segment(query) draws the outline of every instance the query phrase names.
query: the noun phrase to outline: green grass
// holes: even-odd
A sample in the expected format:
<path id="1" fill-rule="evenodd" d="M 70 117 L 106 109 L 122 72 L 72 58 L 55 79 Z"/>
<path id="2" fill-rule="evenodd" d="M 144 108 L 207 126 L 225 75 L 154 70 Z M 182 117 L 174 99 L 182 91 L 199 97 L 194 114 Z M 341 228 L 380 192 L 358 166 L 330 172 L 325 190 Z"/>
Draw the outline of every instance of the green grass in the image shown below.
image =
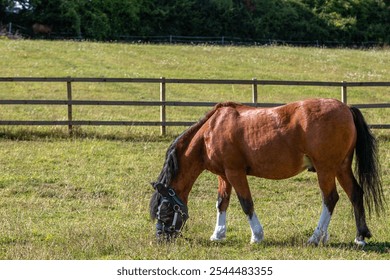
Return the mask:
<path id="1" fill-rule="evenodd" d="M 9 41 L 0 41 L 0 62 L 1 76 L 72 77 L 139 77 L 156 78 L 161 77 L 174 78 L 259 79 L 327 81 L 385 81 L 389 78 L 390 49 L 353 50 L 335 49 L 276 47 L 250 47 L 190 46 L 186 45 L 172 46 L 121 44 L 76 42 Z M 73 98 L 86 100 L 90 99 L 127 100 L 144 101 L 159 100 L 159 84 L 147 84 L 74 83 L 73 88 Z M 212 101 L 216 102 L 230 100 L 245 102 L 251 102 L 251 86 L 233 85 L 169 85 L 167 87 L 167 101 Z M 96 106 L 74 106 L 73 120 L 118 120 L 155 121 L 159 120 L 159 109 L 150 107 Z M 340 87 L 302 87 L 260 86 L 258 102 L 287 102 L 312 97 L 325 97 L 340 98 Z M 66 85 L 49 83 L 0 83 L 0 98 L 29 99 L 66 99 Z M 35 106 L 10 105 L 1 107 L 0 119 L 37 120 L 67 120 L 67 106 Z M 387 88 L 374 87 L 372 88 L 348 88 L 348 99 L 350 103 L 386 103 L 390 99 Z M 174 107 L 167 110 L 168 121 L 182 120 L 196 121 L 208 108 L 180 108 Z M 381 123 L 389 119 L 384 109 L 368 110 L 367 120 L 371 123 Z"/>
<path id="2" fill-rule="evenodd" d="M 356 248 L 352 243 L 355 233 L 352 210 L 346 195 L 340 190 L 340 199 L 329 229 L 331 239 L 327 246 L 311 247 L 305 245 L 316 225 L 320 214 L 321 198 L 315 174 L 305 173 L 287 180 L 279 181 L 249 178 L 256 210 L 265 230 L 265 241 L 251 246 L 249 226 L 236 198 L 232 198 L 228 214 L 228 237 L 225 242 L 215 243 L 209 241 L 215 223 L 216 177 L 206 171 L 198 178 L 189 199 L 189 220 L 182 238 L 171 244 L 157 244 L 154 238 L 154 225 L 148 215 L 148 205 L 152 190 L 149 183 L 155 180 L 161 169 L 165 152 L 170 142 L 183 128 L 168 128 L 168 136 L 159 136 L 159 128 L 129 127 L 77 127 L 73 138 L 68 138 L 65 127 L 0 127 L 0 259 L 390 259 L 390 220 L 388 212 L 381 217 L 373 217 L 367 221 L 374 236 L 364 249 Z M 386 81 L 390 75 L 390 53 L 389 49 L 355 50 L 276 47 L 230 47 L 133 45 L 78 42 L 12 41 L 0 41 L 0 62 L 1 76 L 146 77 L 189 78 L 217 78 L 342 81 Z M 113 100 L 158 100 L 158 85 L 114 84 L 75 84 L 74 94 L 77 99 L 102 98 Z M 250 101 L 250 88 L 239 86 L 218 86 L 172 85 L 167 88 L 168 100 Z M 1 83 L 0 98 L 65 98 L 66 85 Z M 339 97 L 339 88 L 265 87 L 260 90 L 260 99 L 266 102 L 285 102 L 313 96 Z M 88 107 L 75 112 L 75 118 L 141 119 L 158 120 L 158 110 L 109 107 L 102 111 Z M 0 112 L 0 119 L 61 118 L 66 117 L 66 107 L 55 108 L 10 106 L 2 105 Z M 380 142 L 380 156 L 385 197 L 390 201 L 390 136 L 387 130 L 374 130 Z M 390 102 L 388 88 L 349 89 L 349 100 L 353 103 Z M 191 109 L 169 110 L 169 117 L 174 119 L 198 120 L 207 108 Z M 370 123 L 389 123 L 389 113 L 384 110 L 363 110 Z"/>

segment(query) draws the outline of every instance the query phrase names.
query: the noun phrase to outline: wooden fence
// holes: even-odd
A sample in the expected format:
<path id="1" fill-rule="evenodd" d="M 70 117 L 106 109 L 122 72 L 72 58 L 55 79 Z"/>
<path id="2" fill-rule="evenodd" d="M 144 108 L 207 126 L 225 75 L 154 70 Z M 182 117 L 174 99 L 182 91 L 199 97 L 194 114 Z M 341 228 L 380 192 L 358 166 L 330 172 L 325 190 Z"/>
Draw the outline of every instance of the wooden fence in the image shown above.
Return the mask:
<path id="1" fill-rule="evenodd" d="M 101 125 L 114 126 L 161 126 L 161 134 L 165 134 L 167 126 L 189 126 L 195 122 L 181 121 L 167 121 L 166 108 L 169 106 L 201 106 L 210 107 L 215 105 L 215 102 L 192 102 L 166 101 L 166 88 L 168 84 L 196 84 L 219 85 L 247 85 L 252 87 L 252 102 L 243 104 L 259 107 L 271 107 L 281 105 L 281 103 L 262 103 L 258 102 L 258 86 L 270 85 L 279 86 L 305 86 L 338 87 L 341 89 L 341 101 L 347 104 L 347 89 L 350 87 L 390 87 L 390 82 L 329 82 L 307 81 L 288 81 L 260 80 L 254 79 L 250 80 L 190 79 L 144 78 L 74 78 L 70 77 L 60 78 L 24 77 L 0 77 L 0 83 L 15 82 L 66 83 L 67 87 L 67 98 L 62 100 L 32 100 L 0 99 L 0 105 L 62 105 L 67 106 L 67 120 L 61 121 L 55 120 L 51 121 L 5 120 L 0 120 L 0 125 L 67 125 L 71 136 L 73 126 L 90 125 L 103 126 Z M 94 100 L 72 100 L 72 83 L 149 83 L 160 84 L 160 101 L 124 101 Z M 160 107 L 160 121 L 107 121 L 85 120 L 73 120 L 73 105 L 81 106 L 89 105 L 108 106 L 156 106 Z M 374 104 L 352 104 L 360 108 L 390 108 L 390 103 L 379 103 Z M 370 124 L 370 128 L 390 129 L 390 124 Z"/>

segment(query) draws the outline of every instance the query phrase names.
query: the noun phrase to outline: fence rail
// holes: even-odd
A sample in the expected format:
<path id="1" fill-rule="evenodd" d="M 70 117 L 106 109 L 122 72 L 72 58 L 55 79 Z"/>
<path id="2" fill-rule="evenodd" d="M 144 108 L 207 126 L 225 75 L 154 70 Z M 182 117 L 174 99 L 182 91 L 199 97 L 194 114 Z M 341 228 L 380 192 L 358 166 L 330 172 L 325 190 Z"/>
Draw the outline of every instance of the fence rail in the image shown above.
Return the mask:
<path id="1" fill-rule="evenodd" d="M 29 100 L 7 99 L 0 99 L 0 105 L 64 105 L 68 106 L 68 111 L 67 120 L 61 121 L 56 120 L 52 121 L 0 120 L 0 125 L 26 125 L 30 126 L 39 125 L 51 125 L 68 126 L 70 136 L 74 126 L 88 125 L 103 126 L 160 126 L 162 135 L 166 133 L 166 127 L 171 126 L 188 126 L 194 123 L 186 121 L 167 121 L 166 108 L 170 106 L 210 107 L 216 104 L 216 102 L 194 102 L 166 101 L 166 88 L 167 84 L 195 84 L 218 85 L 247 85 L 252 87 L 252 102 L 243 104 L 259 107 L 270 107 L 282 105 L 282 103 L 262 103 L 258 102 L 258 86 L 272 85 L 277 86 L 308 86 L 331 87 L 339 87 L 341 90 L 341 101 L 347 104 L 347 91 L 348 87 L 390 87 L 390 82 L 349 82 L 293 81 L 261 80 L 254 79 L 246 80 L 222 79 L 182 79 L 154 78 L 88 78 L 66 77 L 0 77 L 0 83 L 13 82 L 21 83 L 26 82 L 66 83 L 67 87 L 67 96 L 66 100 Z M 101 100 L 72 100 L 72 83 L 151 83 L 160 85 L 160 101 L 123 101 Z M 160 107 L 160 121 L 115 121 L 73 120 L 73 105 L 83 106 L 87 105 L 108 106 L 155 106 Z M 350 104 L 359 108 L 390 108 L 390 103 L 376 103 L 374 104 Z M 390 124 L 370 124 L 370 128 L 390 129 Z"/>

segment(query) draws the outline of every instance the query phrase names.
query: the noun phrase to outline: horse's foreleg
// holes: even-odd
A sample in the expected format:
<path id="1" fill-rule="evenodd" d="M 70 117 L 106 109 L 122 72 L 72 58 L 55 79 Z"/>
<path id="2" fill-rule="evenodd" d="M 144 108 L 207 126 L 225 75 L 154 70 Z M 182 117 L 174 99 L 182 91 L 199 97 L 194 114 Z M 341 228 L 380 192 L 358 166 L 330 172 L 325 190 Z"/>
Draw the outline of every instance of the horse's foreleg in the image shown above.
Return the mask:
<path id="1" fill-rule="evenodd" d="M 227 172 L 227 178 L 234 188 L 236 192 L 241 205 L 244 212 L 247 216 L 250 225 L 251 231 L 251 243 L 258 243 L 262 241 L 264 237 L 263 228 L 254 210 L 253 200 L 252 199 L 247 179 L 245 173 L 241 173 L 238 171 Z"/>
<path id="2" fill-rule="evenodd" d="M 323 197 L 322 210 L 318 224 L 313 234 L 308 241 L 309 244 L 313 244 L 318 245 L 321 241 L 325 244 L 328 240 L 328 228 L 334 208 L 339 198 L 336 188 L 335 181 L 335 177 L 328 175 L 323 177 L 320 173 L 318 176 L 319 182 Z"/>
<path id="3" fill-rule="evenodd" d="M 211 237 L 210 236 L 210 240 L 215 241 L 217 241 L 222 240 L 226 238 L 226 213 L 230 200 L 231 192 L 232 188 L 231 184 L 221 177 L 218 177 L 219 184 L 218 189 L 218 198 L 216 206 L 217 210 L 217 219 L 215 229 Z"/>

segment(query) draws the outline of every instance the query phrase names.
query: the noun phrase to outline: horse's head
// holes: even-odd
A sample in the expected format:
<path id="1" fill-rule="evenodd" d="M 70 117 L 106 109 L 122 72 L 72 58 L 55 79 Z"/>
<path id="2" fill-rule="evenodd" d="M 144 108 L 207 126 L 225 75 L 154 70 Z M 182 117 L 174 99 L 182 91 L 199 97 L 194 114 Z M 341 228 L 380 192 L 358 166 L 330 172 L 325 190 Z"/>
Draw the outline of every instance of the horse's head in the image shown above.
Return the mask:
<path id="1" fill-rule="evenodd" d="M 188 218 L 188 209 L 187 207 L 176 194 L 172 187 L 160 183 L 151 183 L 155 191 L 150 201 L 150 214 L 153 219 L 157 219 L 156 230 L 156 235 L 158 239 L 163 240 L 171 240 L 179 235 L 185 223 Z"/>

